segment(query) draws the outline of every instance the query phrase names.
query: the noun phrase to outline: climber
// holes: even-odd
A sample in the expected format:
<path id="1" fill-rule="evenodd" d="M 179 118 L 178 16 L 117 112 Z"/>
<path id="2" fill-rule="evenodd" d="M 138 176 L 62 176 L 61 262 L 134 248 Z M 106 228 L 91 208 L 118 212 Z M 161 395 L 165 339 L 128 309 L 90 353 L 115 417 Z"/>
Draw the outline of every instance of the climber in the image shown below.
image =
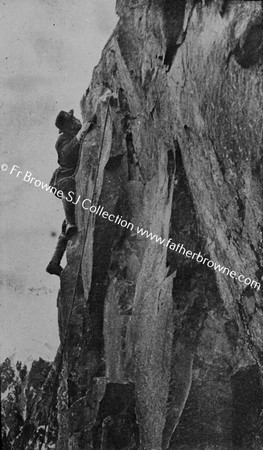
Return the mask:
<path id="1" fill-rule="evenodd" d="M 62 201 L 65 214 L 65 219 L 62 225 L 62 230 L 58 240 L 56 248 L 51 260 L 46 269 L 48 273 L 60 276 L 62 269 L 60 263 L 66 249 L 68 240 L 77 232 L 75 220 L 75 205 L 70 201 L 66 200 L 69 191 L 75 192 L 75 181 L 74 176 L 78 163 L 81 137 L 87 132 L 94 122 L 94 118 L 89 122 L 85 122 L 81 127 L 81 123 L 74 115 L 74 111 L 70 110 L 69 112 L 61 111 L 56 118 L 55 125 L 59 130 L 60 135 L 55 145 L 58 155 L 58 160 L 59 168 L 54 172 L 49 185 L 56 187 L 56 192 L 63 191 Z"/>

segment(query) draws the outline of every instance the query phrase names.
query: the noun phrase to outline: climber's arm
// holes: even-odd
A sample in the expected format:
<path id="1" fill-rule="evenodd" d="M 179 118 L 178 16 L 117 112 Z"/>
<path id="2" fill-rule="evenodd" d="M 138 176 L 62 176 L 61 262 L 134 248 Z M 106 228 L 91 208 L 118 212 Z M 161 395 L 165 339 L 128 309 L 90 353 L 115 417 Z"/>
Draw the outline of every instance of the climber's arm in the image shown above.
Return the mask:
<path id="1" fill-rule="evenodd" d="M 94 115 L 89 122 L 84 122 L 79 132 L 77 133 L 76 138 L 80 141 L 84 134 L 89 131 L 89 130 L 92 126 L 92 125 L 96 123 L 96 115 Z"/>
<path id="2" fill-rule="evenodd" d="M 64 166 L 68 166 L 73 165 L 75 164 L 77 159 L 78 159 L 78 153 L 80 145 L 80 143 L 76 136 L 71 139 L 70 141 L 65 137 L 62 136 L 57 142 L 56 147 L 58 153 L 59 159 L 58 161 L 60 165 Z"/>

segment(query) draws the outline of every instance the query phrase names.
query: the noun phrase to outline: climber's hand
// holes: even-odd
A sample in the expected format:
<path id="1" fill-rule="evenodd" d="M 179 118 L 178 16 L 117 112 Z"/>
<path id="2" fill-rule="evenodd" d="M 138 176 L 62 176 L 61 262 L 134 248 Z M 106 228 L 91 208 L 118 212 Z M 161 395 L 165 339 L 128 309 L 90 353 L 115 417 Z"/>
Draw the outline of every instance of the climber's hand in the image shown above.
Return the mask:
<path id="1" fill-rule="evenodd" d="M 89 123 L 91 122 L 84 122 L 81 128 L 82 133 L 85 133 L 89 128 L 91 124 Z"/>
<path id="2" fill-rule="evenodd" d="M 79 141 L 82 137 L 83 137 L 84 133 L 88 131 L 88 130 L 91 125 L 91 123 L 89 122 L 84 122 L 81 128 L 77 134 L 76 136 Z"/>

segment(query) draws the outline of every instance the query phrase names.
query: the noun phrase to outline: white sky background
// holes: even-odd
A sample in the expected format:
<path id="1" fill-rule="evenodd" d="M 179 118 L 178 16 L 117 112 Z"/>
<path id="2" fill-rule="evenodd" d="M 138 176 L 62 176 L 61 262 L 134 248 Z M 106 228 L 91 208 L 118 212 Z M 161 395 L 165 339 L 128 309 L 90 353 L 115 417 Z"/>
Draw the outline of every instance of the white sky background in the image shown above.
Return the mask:
<path id="1" fill-rule="evenodd" d="M 52 361 L 58 346 L 58 331 L 56 301 L 60 278 L 46 274 L 45 268 L 53 253 L 57 239 L 52 233 L 59 234 L 63 215 L 62 203 L 52 195 L 22 181 L 27 169 L 35 178 L 48 183 L 57 165 L 57 157 L 54 145 L 58 135 L 54 122 L 58 111 L 74 108 L 76 115 L 80 118 L 79 102 L 90 82 L 93 68 L 98 63 L 101 52 L 117 21 L 115 13 L 115 0 L 6 0 L 0 2 L 0 148 L 0 166 L 6 162 L 10 168 L 5 172 L 0 171 L 1 195 L 0 322 L 0 362 L 9 356 L 28 362 L 39 357 Z M 18 177 L 8 174 L 13 164 L 18 165 L 23 173 Z"/>

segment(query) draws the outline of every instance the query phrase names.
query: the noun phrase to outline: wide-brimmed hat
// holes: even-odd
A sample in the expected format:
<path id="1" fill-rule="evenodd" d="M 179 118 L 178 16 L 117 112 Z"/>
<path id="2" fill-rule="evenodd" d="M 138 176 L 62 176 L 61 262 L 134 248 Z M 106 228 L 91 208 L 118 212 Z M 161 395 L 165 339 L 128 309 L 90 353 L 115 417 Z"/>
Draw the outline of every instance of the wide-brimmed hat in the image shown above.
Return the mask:
<path id="1" fill-rule="evenodd" d="M 58 129 L 62 130 L 68 127 L 68 126 L 74 115 L 74 111 L 73 109 L 68 112 L 64 111 L 60 111 L 55 121 L 55 125 Z"/>

